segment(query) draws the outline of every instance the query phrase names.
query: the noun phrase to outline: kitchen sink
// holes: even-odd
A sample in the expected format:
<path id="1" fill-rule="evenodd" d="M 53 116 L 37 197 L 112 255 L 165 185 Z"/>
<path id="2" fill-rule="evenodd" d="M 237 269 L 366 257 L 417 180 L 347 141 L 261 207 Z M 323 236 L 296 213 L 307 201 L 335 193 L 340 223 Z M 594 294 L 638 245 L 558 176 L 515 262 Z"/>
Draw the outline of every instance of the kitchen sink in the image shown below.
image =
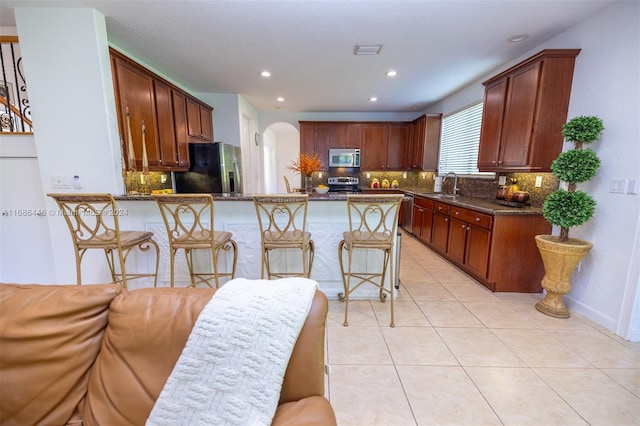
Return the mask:
<path id="1" fill-rule="evenodd" d="M 432 197 L 443 199 L 452 199 L 456 197 L 458 195 L 451 194 L 433 193 L 425 193 L 425 195 L 428 195 Z"/>

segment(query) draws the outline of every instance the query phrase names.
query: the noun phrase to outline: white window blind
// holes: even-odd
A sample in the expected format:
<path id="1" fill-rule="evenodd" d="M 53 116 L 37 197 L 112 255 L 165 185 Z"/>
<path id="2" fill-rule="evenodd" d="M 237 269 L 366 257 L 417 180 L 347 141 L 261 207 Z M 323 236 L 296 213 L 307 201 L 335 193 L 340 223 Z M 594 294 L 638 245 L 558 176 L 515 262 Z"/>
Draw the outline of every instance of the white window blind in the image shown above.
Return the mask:
<path id="1" fill-rule="evenodd" d="M 481 101 L 459 111 L 444 117 L 442 123 L 442 130 L 438 174 L 443 175 L 449 172 L 453 172 L 459 175 L 493 175 L 493 172 L 487 173 L 479 172 L 477 166 L 477 161 L 483 105 Z"/>

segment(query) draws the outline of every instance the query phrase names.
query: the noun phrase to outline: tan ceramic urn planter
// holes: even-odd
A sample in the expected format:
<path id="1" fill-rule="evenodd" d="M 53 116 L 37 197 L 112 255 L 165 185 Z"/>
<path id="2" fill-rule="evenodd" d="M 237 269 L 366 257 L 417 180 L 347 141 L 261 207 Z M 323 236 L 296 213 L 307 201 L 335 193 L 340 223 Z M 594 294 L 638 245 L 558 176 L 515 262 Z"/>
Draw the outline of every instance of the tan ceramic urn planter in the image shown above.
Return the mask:
<path id="1" fill-rule="evenodd" d="M 571 238 L 566 242 L 561 243 L 558 236 L 546 235 L 537 235 L 535 239 L 543 261 L 545 272 L 541 285 L 547 292 L 545 298 L 535 305 L 537 310 L 547 315 L 558 318 L 569 318 L 570 314 L 563 302 L 563 295 L 567 294 L 571 289 L 570 277 L 581 260 L 591 249 L 593 245 L 587 241 Z"/>

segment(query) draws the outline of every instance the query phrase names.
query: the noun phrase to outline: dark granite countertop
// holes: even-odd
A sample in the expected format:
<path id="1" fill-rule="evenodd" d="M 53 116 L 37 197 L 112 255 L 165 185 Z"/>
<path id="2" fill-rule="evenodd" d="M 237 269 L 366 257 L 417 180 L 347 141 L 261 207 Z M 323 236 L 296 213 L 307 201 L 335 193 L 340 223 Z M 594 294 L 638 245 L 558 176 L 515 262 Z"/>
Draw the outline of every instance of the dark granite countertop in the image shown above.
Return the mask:
<path id="1" fill-rule="evenodd" d="M 493 215 L 541 215 L 541 209 L 536 207 L 515 207 L 505 206 L 498 204 L 492 199 L 464 196 L 447 196 L 447 194 L 438 194 L 418 188 L 396 188 L 401 192 L 461 207 L 468 208 Z M 220 193 L 212 193 L 214 201 L 252 201 L 252 194 Z M 347 197 L 347 193 L 339 193 L 317 194 L 314 193 L 309 195 L 309 201 L 346 201 Z M 113 197 L 119 201 L 151 201 L 154 199 L 150 196 L 134 195 L 119 195 Z M 390 189 L 379 189 L 387 191 Z"/>

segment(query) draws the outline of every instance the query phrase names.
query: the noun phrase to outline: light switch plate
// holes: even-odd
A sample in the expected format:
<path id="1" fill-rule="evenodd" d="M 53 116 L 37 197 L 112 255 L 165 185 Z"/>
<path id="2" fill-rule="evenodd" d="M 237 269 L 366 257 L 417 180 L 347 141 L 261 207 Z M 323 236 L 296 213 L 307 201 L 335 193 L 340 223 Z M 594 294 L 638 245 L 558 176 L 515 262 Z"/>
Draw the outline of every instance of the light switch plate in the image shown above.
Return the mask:
<path id="1" fill-rule="evenodd" d="M 51 188 L 60 189 L 66 189 L 71 188 L 70 184 L 70 180 L 68 176 L 50 176 L 50 184 Z"/>
<path id="2" fill-rule="evenodd" d="M 535 186 L 536 188 L 540 188 L 542 185 L 542 176 L 536 176 L 535 181 Z"/>
<path id="3" fill-rule="evenodd" d="M 498 177 L 498 185 L 505 185 L 506 183 L 506 176 L 502 175 Z"/>
<path id="4" fill-rule="evenodd" d="M 624 179 L 611 179 L 610 181 L 609 188 L 609 192 L 612 193 L 619 193 L 624 194 L 625 192 L 625 186 L 626 180 Z"/>
<path id="5" fill-rule="evenodd" d="M 636 195 L 638 194 L 638 187 L 637 180 L 635 179 L 628 179 L 626 185 L 626 192 L 627 194 Z"/>

